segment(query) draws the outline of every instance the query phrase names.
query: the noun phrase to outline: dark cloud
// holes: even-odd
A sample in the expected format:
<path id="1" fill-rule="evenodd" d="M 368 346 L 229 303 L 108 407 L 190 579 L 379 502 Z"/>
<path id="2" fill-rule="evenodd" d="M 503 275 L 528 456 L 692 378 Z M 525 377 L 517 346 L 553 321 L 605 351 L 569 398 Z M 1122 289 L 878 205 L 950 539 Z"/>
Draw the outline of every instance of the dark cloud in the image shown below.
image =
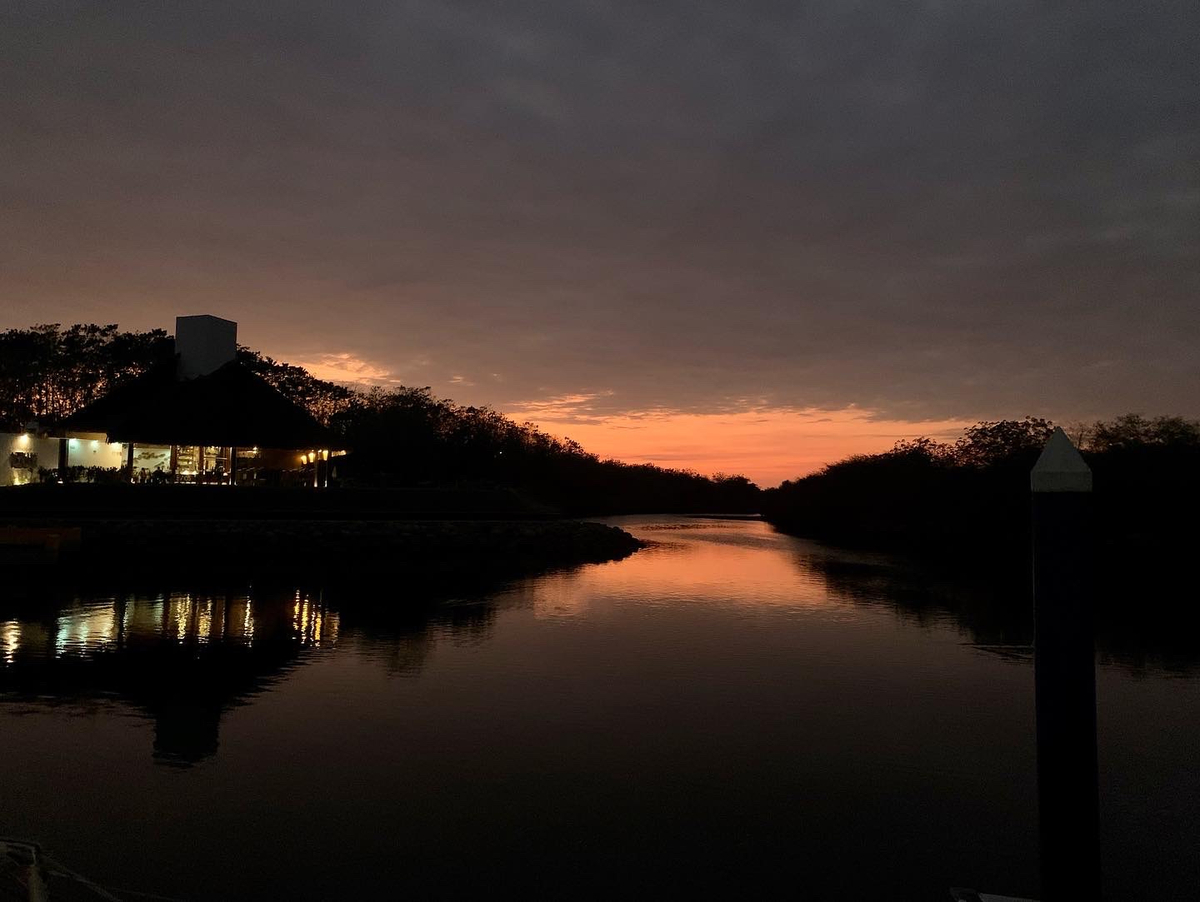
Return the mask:
<path id="1" fill-rule="evenodd" d="M 1093 3 L 1050 8 L 1041 3 L 558 2 L 196 3 L 20 1 L 0 10 L 0 198 L 0 296 L 5 324 L 96 318 L 144 327 L 168 323 L 176 312 L 212 311 L 240 320 L 245 339 L 275 354 L 356 354 L 411 382 L 469 386 L 467 399 L 500 403 L 587 394 L 595 411 L 730 409 L 742 404 L 873 408 L 892 418 L 996 416 L 1026 412 L 1089 416 L 1134 409 L 1200 414 L 1200 123 L 1195 114 L 1200 5 Z"/>

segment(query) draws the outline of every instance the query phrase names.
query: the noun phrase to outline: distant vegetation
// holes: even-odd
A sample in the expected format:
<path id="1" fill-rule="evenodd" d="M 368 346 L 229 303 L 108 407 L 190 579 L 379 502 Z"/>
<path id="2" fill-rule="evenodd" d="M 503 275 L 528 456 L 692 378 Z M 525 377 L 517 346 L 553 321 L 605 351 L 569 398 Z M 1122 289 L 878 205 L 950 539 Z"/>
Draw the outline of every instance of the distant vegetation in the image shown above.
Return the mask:
<path id="1" fill-rule="evenodd" d="M 348 478 L 391 484 L 466 482 L 514 487 L 531 497 L 573 512 L 602 513 L 645 511 L 708 511 L 741 512 L 757 510 L 758 488 L 742 476 L 704 476 L 694 472 L 599 459 L 572 440 L 550 436 L 531 423 L 518 423 L 487 407 L 466 406 L 434 397 L 428 388 L 399 388 L 356 393 L 353 401 L 330 422 L 353 447 Z"/>
<path id="2" fill-rule="evenodd" d="M 515 488 L 527 497 L 572 513 L 667 512 L 762 512 L 781 529 L 828 540 L 896 548 L 940 547 L 953 548 L 1022 545 L 1028 541 L 1029 471 L 1054 425 L 1039 418 L 978 423 L 952 444 L 924 438 L 901 442 L 888 452 L 850 457 L 813 474 L 762 492 L 743 476 L 710 475 L 601 459 L 572 440 L 550 436 L 531 423 L 518 423 L 489 407 L 464 405 L 434 396 L 427 386 L 361 390 L 316 378 L 303 369 L 241 347 L 240 361 L 341 436 L 352 453 L 340 462 L 343 481 L 360 486 L 459 486 Z M 1095 471 L 1098 516 L 1109 535 L 1156 541 L 1195 532 L 1200 500 L 1200 423 L 1176 417 L 1126 417 L 1067 428 Z M 126 332 L 113 325 L 43 325 L 0 332 L 0 430 L 17 431 L 33 420 L 48 426 L 127 381 L 173 359 L 174 341 L 165 331 Z"/>
<path id="3" fill-rule="evenodd" d="M 0 430 L 19 431 L 29 422 L 53 423 L 97 399 L 121 384 L 136 378 L 174 354 L 174 342 L 165 331 L 121 332 L 116 325 L 75 325 L 65 329 L 56 324 L 0 331 Z"/>
<path id="4" fill-rule="evenodd" d="M 1029 540 L 1030 504 L 1029 472 L 1054 426 L 1048 419 L 1031 418 L 980 423 L 952 444 L 925 438 L 899 442 L 890 452 L 855 456 L 761 494 L 762 512 L 773 524 L 789 532 L 833 541 L 888 548 L 980 551 L 1025 549 Z M 1176 417 L 1146 418 L 1132 414 L 1108 421 L 1066 428 L 1094 471 L 1096 513 L 1102 537 L 1127 544 L 1164 546 L 1195 539 L 1200 498 L 1200 423 Z"/>
<path id="5" fill-rule="evenodd" d="M 435 397 L 428 387 L 361 390 L 315 378 L 303 368 L 274 360 L 251 349 L 240 348 L 240 361 L 341 436 L 352 453 L 339 461 L 340 477 L 349 484 L 373 486 L 461 485 L 514 487 L 530 498 L 572 513 L 675 512 L 749 512 L 757 510 L 758 488 L 743 476 L 706 476 L 693 472 L 601 459 L 570 440 L 547 435 L 532 423 L 517 423 L 489 407 L 469 406 Z M 34 420 L 46 428 L 120 385 L 174 358 L 174 341 L 164 331 L 122 332 L 114 325 L 41 325 L 0 332 L 0 430 L 18 431 Z"/>

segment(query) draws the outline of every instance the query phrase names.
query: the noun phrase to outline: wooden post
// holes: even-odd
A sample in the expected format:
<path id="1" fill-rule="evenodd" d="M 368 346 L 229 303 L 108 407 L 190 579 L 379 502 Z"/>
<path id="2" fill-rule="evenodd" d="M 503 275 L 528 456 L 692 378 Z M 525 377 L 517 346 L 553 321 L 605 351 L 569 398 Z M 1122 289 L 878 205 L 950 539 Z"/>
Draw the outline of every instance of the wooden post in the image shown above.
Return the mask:
<path id="1" fill-rule="evenodd" d="M 235 487 L 237 479 L 237 454 L 238 450 L 237 447 L 230 447 L 230 466 L 229 470 L 230 474 L 230 485 Z"/>
<path id="2" fill-rule="evenodd" d="M 1030 475 L 1033 498 L 1033 586 L 1035 625 L 1035 679 L 1041 883 L 1043 901 L 1100 899 L 1100 876 L 1094 639 L 1091 584 L 1094 563 L 1091 552 L 1092 473 L 1061 427 L 1052 435 Z"/>

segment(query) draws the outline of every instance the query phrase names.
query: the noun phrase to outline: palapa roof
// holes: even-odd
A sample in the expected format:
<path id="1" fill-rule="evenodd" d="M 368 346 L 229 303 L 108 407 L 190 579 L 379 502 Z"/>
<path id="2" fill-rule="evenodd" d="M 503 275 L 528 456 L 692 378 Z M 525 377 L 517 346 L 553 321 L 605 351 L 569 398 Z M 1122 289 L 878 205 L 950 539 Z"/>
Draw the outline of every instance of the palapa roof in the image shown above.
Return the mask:
<path id="1" fill-rule="evenodd" d="M 339 448 L 338 439 L 310 415 L 236 360 L 208 374 L 185 380 L 176 379 L 174 364 L 162 366 L 102 397 L 64 420 L 56 431 L 105 433 L 109 441 L 167 445 L 196 445 L 290 449 Z"/>

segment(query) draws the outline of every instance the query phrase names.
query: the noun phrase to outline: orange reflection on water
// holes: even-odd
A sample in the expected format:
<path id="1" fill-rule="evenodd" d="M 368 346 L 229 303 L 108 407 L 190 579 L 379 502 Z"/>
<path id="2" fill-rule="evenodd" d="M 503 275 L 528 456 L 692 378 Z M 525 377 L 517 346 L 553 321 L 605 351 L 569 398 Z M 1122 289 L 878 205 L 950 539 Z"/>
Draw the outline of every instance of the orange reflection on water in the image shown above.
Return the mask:
<path id="1" fill-rule="evenodd" d="M 768 608 L 845 608 L 848 602 L 830 588 L 822 576 L 802 566 L 795 557 L 779 553 L 795 541 L 759 522 L 683 521 L 669 524 L 636 522 L 619 518 L 613 521 L 650 545 L 625 560 L 538 578 L 533 603 L 537 616 L 562 617 L 587 613 L 596 602 L 673 604 L 691 602 L 739 607 L 745 609 Z"/>

